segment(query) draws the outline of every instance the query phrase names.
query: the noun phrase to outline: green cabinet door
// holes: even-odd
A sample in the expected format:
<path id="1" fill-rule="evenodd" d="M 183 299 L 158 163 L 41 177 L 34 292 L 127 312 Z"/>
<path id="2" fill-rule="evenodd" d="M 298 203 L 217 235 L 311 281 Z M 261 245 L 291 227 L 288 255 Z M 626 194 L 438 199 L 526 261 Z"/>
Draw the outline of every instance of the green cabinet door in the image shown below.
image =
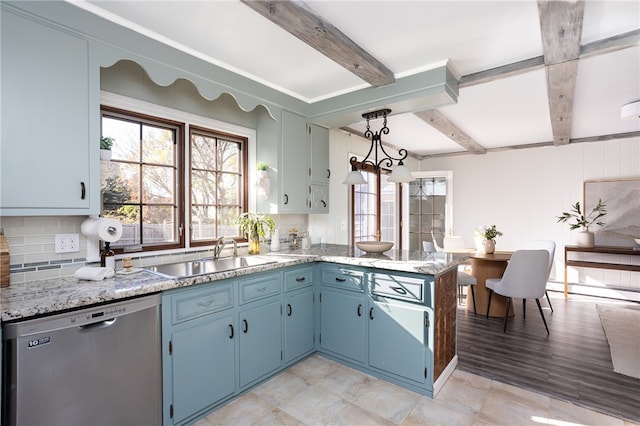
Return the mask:
<path id="1" fill-rule="evenodd" d="M 321 328 L 320 345 L 322 349 L 359 362 L 365 362 L 365 321 L 366 309 L 364 296 L 360 294 L 349 294 L 323 288 L 320 302 L 321 318 Z"/>
<path id="2" fill-rule="evenodd" d="M 430 374 L 427 368 L 431 358 L 428 345 L 428 310 L 423 307 L 400 302 L 384 302 L 371 300 L 367 316 L 369 323 L 369 365 L 380 370 L 420 383 L 425 384 Z"/>
<path id="3" fill-rule="evenodd" d="M 240 312 L 238 325 L 240 386 L 245 386 L 280 368 L 282 364 L 281 300 L 276 300 L 259 306 Z"/>
<path id="4" fill-rule="evenodd" d="M 233 314 L 228 314 L 214 319 L 208 318 L 204 321 L 194 322 L 194 325 L 172 334 L 172 353 L 171 357 L 173 374 L 173 424 L 179 423 L 186 418 L 235 392 L 235 351 L 233 323 Z M 164 386 L 171 385 L 165 382 Z"/>
<path id="5" fill-rule="evenodd" d="M 313 292 L 311 288 L 306 291 L 285 297 L 284 302 L 285 319 L 284 323 L 285 331 L 285 338 L 284 355 L 286 363 L 290 362 L 313 351 L 314 346 L 313 325 L 314 312 L 313 311 Z"/>

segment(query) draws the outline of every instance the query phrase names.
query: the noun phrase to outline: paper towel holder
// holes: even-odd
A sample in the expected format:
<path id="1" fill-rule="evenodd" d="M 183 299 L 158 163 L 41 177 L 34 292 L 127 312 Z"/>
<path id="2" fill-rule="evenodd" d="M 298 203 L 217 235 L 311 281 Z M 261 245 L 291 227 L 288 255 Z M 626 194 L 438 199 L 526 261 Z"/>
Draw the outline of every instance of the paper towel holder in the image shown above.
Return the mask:
<path id="1" fill-rule="evenodd" d="M 97 215 L 92 215 L 83 221 L 81 227 L 81 231 L 83 235 L 87 238 L 87 249 L 86 262 L 95 262 L 100 261 L 100 245 L 99 243 L 100 239 L 95 235 L 86 233 L 82 225 L 86 225 L 99 219 L 104 219 Z M 108 226 L 106 230 L 107 233 L 112 236 L 116 236 L 119 231 L 113 226 Z M 117 236 L 112 242 L 114 242 L 118 240 Z"/>

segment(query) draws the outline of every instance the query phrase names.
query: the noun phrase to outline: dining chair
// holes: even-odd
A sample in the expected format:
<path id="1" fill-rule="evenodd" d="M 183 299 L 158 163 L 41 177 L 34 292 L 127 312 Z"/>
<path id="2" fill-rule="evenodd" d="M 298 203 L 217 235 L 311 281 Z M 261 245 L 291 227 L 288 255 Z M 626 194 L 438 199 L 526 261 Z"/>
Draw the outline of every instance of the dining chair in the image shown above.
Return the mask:
<path id="1" fill-rule="evenodd" d="M 437 252 L 443 252 L 444 250 L 438 243 L 433 231 L 433 230 L 431 231 L 432 241 Z"/>
<path id="2" fill-rule="evenodd" d="M 496 278 L 488 279 L 484 282 L 489 292 L 487 308 L 487 319 L 493 293 L 495 292 L 507 298 L 503 331 L 506 332 L 507 327 L 508 315 L 512 298 L 535 299 L 548 335 L 549 331 L 539 299 L 544 296 L 548 277 L 548 263 L 549 254 L 547 250 L 542 249 L 540 250 L 518 250 L 513 253 L 502 278 Z"/>
<path id="3" fill-rule="evenodd" d="M 433 253 L 437 251 L 435 246 L 432 242 L 426 241 L 422 241 L 423 249 L 423 251 L 429 253 Z"/>
<path id="4" fill-rule="evenodd" d="M 549 254 L 548 271 L 547 282 L 548 282 L 553 263 L 555 256 L 555 251 L 556 245 L 554 241 L 546 240 L 534 240 L 529 244 L 528 249 L 543 249 L 547 250 Z M 548 292 L 545 287 L 545 295 L 552 313 L 553 309 Z M 523 301 L 523 309 L 526 302 L 526 298 Z"/>

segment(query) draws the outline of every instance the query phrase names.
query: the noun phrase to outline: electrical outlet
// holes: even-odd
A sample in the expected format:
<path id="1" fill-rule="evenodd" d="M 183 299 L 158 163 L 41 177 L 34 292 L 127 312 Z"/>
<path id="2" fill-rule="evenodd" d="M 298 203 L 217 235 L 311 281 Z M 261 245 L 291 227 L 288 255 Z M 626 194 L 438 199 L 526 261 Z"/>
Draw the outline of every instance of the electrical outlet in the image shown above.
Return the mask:
<path id="1" fill-rule="evenodd" d="M 54 253 L 80 252 L 79 243 L 79 234 L 75 233 L 71 234 L 55 234 L 55 246 Z"/>

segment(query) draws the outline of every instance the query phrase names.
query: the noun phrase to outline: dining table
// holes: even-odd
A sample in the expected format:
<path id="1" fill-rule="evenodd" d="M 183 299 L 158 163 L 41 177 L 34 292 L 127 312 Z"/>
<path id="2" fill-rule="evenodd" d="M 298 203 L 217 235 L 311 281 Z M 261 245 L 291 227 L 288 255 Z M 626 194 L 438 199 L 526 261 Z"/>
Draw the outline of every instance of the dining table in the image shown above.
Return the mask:
<path id="1" fill-rule="evenodd" d="M 471 264 L 471 274 L 477 279 L 477 284 L 474 289 L 476 309 L 477 314 L 486 316 L 487 312 L 488 295 L 489 291 L 486 287 L 485 283 L 487 279 L 494 278 L 501 278 L 505 271 L 513 252 L 509 251 L 496 251 L 490 254 L 479 251 L 472 251 L 467 253 Z M 506 297 L 493 293 L 491 300 L 491 304 L 489 312 L 489 316 L 494 317 L 504 317 L 506 308 Z M 467 310 L 474 313 L 474 302 L 472 298 L 467 297 Z M 513 304 L 511 302 L 508 316 L 513 316 L 515 312 Z"/>

